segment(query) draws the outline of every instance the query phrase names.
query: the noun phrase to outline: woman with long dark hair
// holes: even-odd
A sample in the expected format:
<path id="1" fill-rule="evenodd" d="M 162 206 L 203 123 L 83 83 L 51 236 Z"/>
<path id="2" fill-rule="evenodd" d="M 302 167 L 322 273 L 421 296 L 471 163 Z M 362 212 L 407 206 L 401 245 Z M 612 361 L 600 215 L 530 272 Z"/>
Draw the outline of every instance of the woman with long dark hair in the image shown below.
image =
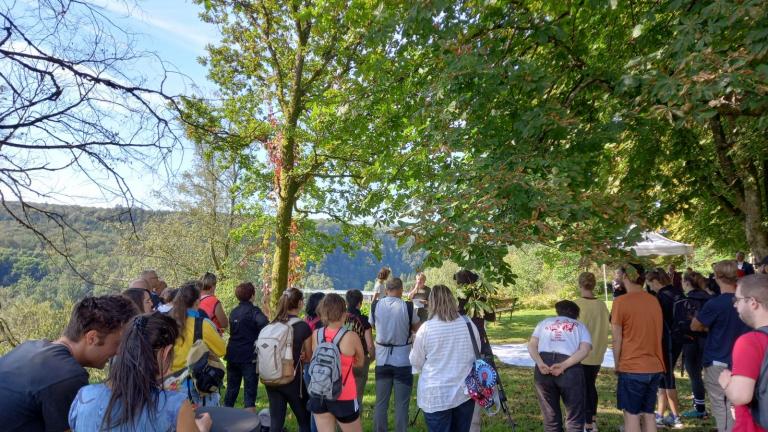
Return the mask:
<path id="1" fill-rule="evenodd" d="M 174 357 L 169 377 L 165 379 L 165 384 L 169 389 L 178 391 L 190 396 L 194 403 L 209 406 L 219 406 L 220 395 L 215 392 L 207 396 L 203 397 L 198 393 L 189 375 L 186 360 L 189 352 L 194 342 L 194 332 L 195 320 L 201 316 L 198 310 L 202 284 L 198 281 L 190 281 L 181 286 L 174 300 L 172 309 L 169 314 L 177 323 L 180 329 L 180 336 L 173 347 Z M 202 328 L 202 339 L 213 354 L 221 358 L 225 353 L 226 347 L 225 342 L 219 333 L 215 325 L 208 319 L 204 317 Z"/>
<path id="2" fill-rule="evenodd" d="M 122 296 L 123 296 L 131 300 L 137 307 L 140 313 L 148 313 L 152 311 L 153 304 L 151 298 L 149 291 L 145 289 L 139 288 L 129 288 L 122 292 Z"/>
<path id="3" fill-rule="evenodd" d="M 310 414 L 307 408 L 307 392 L 302 377 L 300 362 L 308 362 L 308 355 L 311 351 L 311 330 L 305 321 L 297 319 L 304 303 L 302 291 L 295 288 L 288 288 L 279 299 L 275 318 L 273 322 L 279 321 L 285 323 L 293 320 L 293 330 L 292 353 L 294 359 L 301 359 L 296 366 L 294 378 L 290 383 L 273 386 L 265 386 L 269 402 L 270 422 L 270 430 L 282 431 L 284 425 L 287 407 L 289 404 L 297 420 L 300 432 L 310 432 Z"/>
<path id="4" fill-rule="evenodd" d="M 691 332 L 684 337 L 687 339 L 683 345 L 683 355 L 684 365 L 690 379 L 691 388 L 694 398 L 694 409 L 681 413 L 684 418 L 704 419 L 709 416 L 706 410 L 705 396 L 706 392 L 703 380 L 703 355 L 707 332 Z M 705 303 L 711 298 L 710 294 L 706 291 L 708 279 L 698 272 L 692 272 L 684 274 L 682 286 L 686 295 L 685 310 L 693 317 L 693 311 L 700 311 Z"/>
<path id="5" fill-rule="evenodd" d="M 326 293 L 320 292 L 316 292 L 311 294 L 306 302 L 305 311 L 305 321 L 310 326 L 310 330 L 314 331 L 317 327 L 322 325 L 320 318 L 317 312 L 317 308 L 320 302 L 324 297 Z"/>
<path id="6" fill-rule="evenodd" d="M 179 328 L 173 319 L 160 313 L 155 313 L 136 316 L 123 334 L 119 350 L 110 368 L 109 377 L 105 384 L 93 384 L 81 388 L 70 409 L 69 418 L 70 426 L 74 432 L 129 431 L 209 431 L 211 427 L 210 417 L 205 413 L 197 420 L 194 408 L 183 394 L 165 390 L 162 386 L 162 377 L 169 370 L 173 356 L 172 348 L 179 334 Z"/>

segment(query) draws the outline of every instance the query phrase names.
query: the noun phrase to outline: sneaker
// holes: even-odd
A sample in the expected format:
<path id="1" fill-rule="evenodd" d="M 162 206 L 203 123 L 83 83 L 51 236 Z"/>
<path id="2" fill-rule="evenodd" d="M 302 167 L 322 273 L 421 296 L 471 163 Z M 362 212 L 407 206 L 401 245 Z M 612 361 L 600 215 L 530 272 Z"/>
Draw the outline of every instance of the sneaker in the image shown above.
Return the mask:
<path id="1" fill-rule="evenodd" d="M 655 413 L 655 421 L 657 426 L 666 426 L 666 424 L 664 421 L 665 418 L 660 414 L 659 413 Z"/>
<path id="2" fill-rule="evenodd" d="M 708 419 L 709 415 L 706 411 L 701 412 L 695 409 L 693 409 L 682 413 L 681 417 L 682 416 L 684 418 L 699 419 L 703 420 Z"/>
<path id="3" fill-rule="evenodd" d="M 684 428 L 684 425 L 681 420 L 679 416 L 675 416 L 671 414 L 668 416 L 663 418 L 663 425 L 670 427 L 674 429 L 680 429 Z"/>

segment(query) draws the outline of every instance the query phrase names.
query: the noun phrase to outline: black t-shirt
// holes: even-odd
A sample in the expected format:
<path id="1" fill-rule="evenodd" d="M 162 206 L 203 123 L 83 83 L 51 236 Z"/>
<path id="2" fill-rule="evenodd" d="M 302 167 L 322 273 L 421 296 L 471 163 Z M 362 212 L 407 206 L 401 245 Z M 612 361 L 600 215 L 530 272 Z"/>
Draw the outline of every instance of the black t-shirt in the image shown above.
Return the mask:
<path id="1" fill-rule="evenodd" d="M 367 316 L 362 314 L 360 310 L 355 308 L 349 307 L 347 317 L 345 324 L 348 328 L 350 330 L 356 333 L 360 338 L 363 348 L 366 357 L 368 354 L 368 347 L 365 340 L 365 331 L 373 328 L 372 327 Z"/>
<path id="2" fill-rule="evenodd" d="M 678 300 L 684 298 L 684 294 L 682 290 L 678 290 L 671 285 L 667 285 L 660 289 L 657 295 L 662 311 L 666 332 L 671 332 L 674 322 L 673 315 L 674 303 Z"/>
<path id="3" fill-rule="evenodd" d="M 307 338 L 311 337 L 312 333 L 308 324 L 304 321 L 300 319 L 300 322 L 295 323 L 293 326 L 293 344 L 292 348 L 294 361 L 295 363 L 299 361 L 304 342 Z M 290 315 L 289 318 L 299 318 L 293 315 Z"/>
<path id="4" fill-rule="evenodd" d="M 229 316 L 230 326 L 230 336 L 226 351 L 226 360 L 235 363 L 246 363 L 251 362 L 255 359 L 254 350 L 254 343 L 257 339 L 260 332 L 268 323 L 268 319 L 261 310 L 250 302 L 242 302 L 231 311 Z"/>
<path id="5" fill-rule="evenodd" d="M 74 358 L 66 346 L 42 340 L 24 342 L 0 359 L 0 424 L 3 431 L 64 431 L 69 429 L 68 420 L 69 409 L 79 389 L 88 384 L 88 373 Z"/>

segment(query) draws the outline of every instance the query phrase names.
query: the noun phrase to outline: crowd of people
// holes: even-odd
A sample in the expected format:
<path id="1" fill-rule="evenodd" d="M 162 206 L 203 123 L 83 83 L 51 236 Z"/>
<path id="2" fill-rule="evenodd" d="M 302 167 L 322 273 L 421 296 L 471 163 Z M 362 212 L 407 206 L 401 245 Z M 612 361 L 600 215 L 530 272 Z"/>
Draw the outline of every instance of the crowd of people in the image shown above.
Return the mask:
<path id="1" fill-rule="evenodd" d="M 739 252 L 735 259 L 716 262 L 709 278 L 688 268 L 685 273 L 677 272 L 674 266 L 646 271 L 640 264 L 627 264 L 618 268 L 614 282 L 614 301 L 610 313 L 604 302 L 594 296 L 595 276 L 587 271 L 579 276 L 580 297 L 574 301 L 564 300 L 556 304 L 556 317 L 548 318 L 538 324 L 529 341 L 528 350 L 535 363 L 534 381 L 546 431 L 592 432 L 597 430 L 597 399 L 596 380 L 607 349 L 609 331 L 612 335 L 612 347 L 617 377 L 616 407 L 623 412 L 625 432 L 654 431 L 659 427 L 684 428 L 684 423 L 714 417 L 718 432 L 765 432 L 756 415 L 761 404 L 767 410 L 768 401 L 761 401 L 757 386 L 768 343 L 768 334 L 758 330 L 768 323 L 768 260 L 761 261 L 756 271 Z M 691 409 L 683 412 L 676 385 L 675 370 L 682 354 L 682 366 L 690 378 L 693 400 Z M 563 420 L 561 401 L 567 411 Z"/>
<path id="2" fill-rule="evenodd" d="M 239 304 L 227 313 L 216 295 L 217 277 L 210 273 L 171 289 L 152 270 L 144 271 L 122 294 L 85 298 L 75 305 L 63 335 L 55 341 L 38 340 L 22 343 L 0 359 L 0 421 L 4 430 L 87 431 L 209 431 L 217 418 L 202 412 L 213 406 L 234 407 L 242 387 L 244 411 L 255 412 L 259 379 L 265 384 L 269 408 L 257 416 L 274 431 L 283 431 L 289 407 L 302 431 L 361 431 L 362 400 L 371 365 L 375 362 L 375 400 L 372 425 L 375 431 L 407 431 L 414 372 L 421 374 L 415 398 L 430 431 L 479 431 L 479 410 L 464 385 L 477 357 L 472 350 L 473 343 L 490 352 L 483 318 L 462 316 L 463 306 L 445 285 L 427 286 L 425 276 L 418 273 L 415 284 L 404 300 L 402 281 L 385 268 L 380 271 L 370 317 L 362 313 L 363 295 L 359 290 L 347 290 L 346 295 L 314 293 L 306 300 L 301 290 L 289 287 L 281 296 L 272 319 L 253 303 L 257 289 L 247 281 L 234 288 Z M 199 360 L 191 360 L 200 349 L 211 376 L 215 376 L 219 358 L 226 363 L 226 385 L 203 386 L 195 373 Z M 102 384 L 89 384 L 88 367 L 101 369 L 109 365 L 108 379 Z M 478 274 L 464 270 L 454 276 L 459 285 L 477 282 Z M 285 345 L 269 345 L 283 334 L 288 334 Z M 389 424 L 390 401 L 394 406 L 394 425 Z M 276 363 L 277 377 L 264 373 Z M 277 346 L 273 359 L 263 353 Z"/>
<path id="3" fill-rule="evenodd" d="M 429 287 L 421 273 L 405 299 L 403 282 L 384 267 L 378 274 L 370 317 L 362 313 L 363 293 L 352 289 L 346 295 L 313 293 L 306 299 L 299 288 L 285 289 L 271 318 L 253 303 L 257 288 L 247 281 L 234 288 L 239 304 L 227 313 L 216 295 L 217 279 L 211 272 L 171 290 L 153 270 L 145 271 L 120 295 L 88 297 L 76 303 L 62 336 L 55 341 L 37 340 L 22 343 L 0 359 L 0 422 L 4 430 L 87 431 L 209 431 L 221 417 L 211 417 L 206 409 L 222 405 L 232 410 L 243 388 L 243 412 L 269 423 L 270 430 L 283 431 L 289 407 L 301 431 L 361 431 L 362 400 L 371 365 L 375 364 L 374 432 L 407 431 L 414 374 L 419 374 L 416 401 L 429 431 L 480 431 L 481 404 L 468 383 L 483 359 L 493 360 L 485 325 L 495 314 L 466 315 L 468 289 L 478 282 L 479 275 L 464 269 L 453 275 L 461 296 L 443 284 Z M 719 432 L 764 432 L 754 415 L 759 404 L 757 385 L 768 342 L 768 333 L 750 330 L 768 326 L 768 262 L 758 265 L 758 273 L 741 256 L 714 264 L 711 279 L 689 269 L 684 273 L 658 268 L 647 271 L 637 263 L 617 268 L 612 311 L 594 293 L 597 279 L 588 271 L 578 276 L 579 298 L 556 303 L 556 316 L 538 322 L 527 346 L 535 365 L 533 377 L 545 431 L 598 431 L 598 381 L 610 334 L 617 375 L 616 402 L 624 417 L 624 432 L 651 431 L 662 425 L 677 428 L 713 415 Z M 693 407 L 683 412 L 673 372 L 681 356 L 693 391 Z M 259 416 L 255 413 L 259 380 L 265 385 L 269 409 Z M 107 381 L 91 385 L 86 367 L 103 369 L 109 364 Z M 196 373 L 202 365 L 211 385 Z M 395 422 L 389 425 L 390 402 Z"/>

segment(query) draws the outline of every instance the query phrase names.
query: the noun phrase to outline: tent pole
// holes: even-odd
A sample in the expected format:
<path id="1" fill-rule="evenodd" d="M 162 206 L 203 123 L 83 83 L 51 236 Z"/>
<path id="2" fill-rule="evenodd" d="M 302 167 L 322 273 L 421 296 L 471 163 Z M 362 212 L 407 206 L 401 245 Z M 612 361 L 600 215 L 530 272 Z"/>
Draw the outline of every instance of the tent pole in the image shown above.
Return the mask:
<path id="1" fill-rule="evenodd" d="M 607 284 L 606 265 L 605 264 L 602 265 L 603 277 L 604 285 L 605 299 L 606 303 L 608 300 L 607 288 Z"/>

